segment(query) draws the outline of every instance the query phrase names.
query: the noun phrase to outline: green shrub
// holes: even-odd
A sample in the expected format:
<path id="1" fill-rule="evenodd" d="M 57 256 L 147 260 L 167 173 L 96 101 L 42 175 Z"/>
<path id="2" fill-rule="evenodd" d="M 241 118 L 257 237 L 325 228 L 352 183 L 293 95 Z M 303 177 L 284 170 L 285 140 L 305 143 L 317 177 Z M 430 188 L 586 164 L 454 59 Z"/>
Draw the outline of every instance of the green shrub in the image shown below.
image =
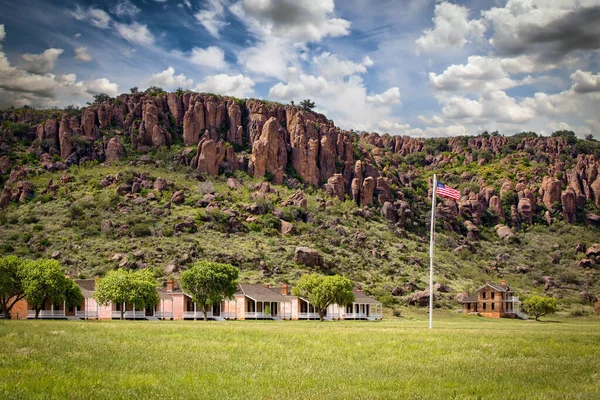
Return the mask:
<path id="1" fill-rule="evenodd" d="M 152 234 L 152 230 L 149 225 L 143 223 L 141 224 L 137 224 L 133 226 L 129 229 L 130 233 L 133 237 L 144 237 L 151 236 Z"/>
<path id="2" fill-rule="evenodd" d="M 262 216 L 261 220 L 265 228 L 269 228 L 279 230 L 281 226 L 281 221 L 279 218 L 272 214 L 267 214 Z"/>

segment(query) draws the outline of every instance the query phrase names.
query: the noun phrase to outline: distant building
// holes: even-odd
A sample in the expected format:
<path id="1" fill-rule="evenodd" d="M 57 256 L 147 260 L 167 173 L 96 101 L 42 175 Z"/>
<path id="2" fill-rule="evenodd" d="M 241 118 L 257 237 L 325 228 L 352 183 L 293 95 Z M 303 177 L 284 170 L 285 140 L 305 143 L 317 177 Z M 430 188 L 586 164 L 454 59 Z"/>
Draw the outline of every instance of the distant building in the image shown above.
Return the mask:
<path id="1" fill-rule="evenodd" d="M 463 305 L 463 310 L 465 314 L 477 314 L 491 318 L 499 318 L 503 317 L 527 319 L 527 317 L 521 310 L 521 303 L 504 279 L 500 284 L 494 284 L 489 281 L 484 285 L 478 288 L 475 296 L 470 296 L 468 292 L 464 294 L 464 296 L 460 301 Z"/>

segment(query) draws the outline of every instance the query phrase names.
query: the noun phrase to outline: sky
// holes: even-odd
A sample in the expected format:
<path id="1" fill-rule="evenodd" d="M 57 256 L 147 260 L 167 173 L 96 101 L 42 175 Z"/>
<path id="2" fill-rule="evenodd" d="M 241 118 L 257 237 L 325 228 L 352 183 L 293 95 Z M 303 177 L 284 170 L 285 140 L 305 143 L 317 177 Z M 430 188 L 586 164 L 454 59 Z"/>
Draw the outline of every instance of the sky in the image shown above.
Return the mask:
<path id="1" fill-rule="evenodd" d="M 590 134 L 600 140 L 600 0 L 466 0 L 462 1 L 404 0 L 77 0 L 0 0 L 0 107 L 29 105 L 38 108 L 86 104 L 95 94 L 106 93 L 112 96 L 155 85 L 171 91 L 180 88 L 235 96 L 266 99 L 286 104 L 308 98 L 316 102 L 316 109 L 344 129 L 424 137 L 475 135 L 487 130 L 509 135 L 529 130 L 545 135 L 561 129 L 573 130 L 580 138 Z"/>

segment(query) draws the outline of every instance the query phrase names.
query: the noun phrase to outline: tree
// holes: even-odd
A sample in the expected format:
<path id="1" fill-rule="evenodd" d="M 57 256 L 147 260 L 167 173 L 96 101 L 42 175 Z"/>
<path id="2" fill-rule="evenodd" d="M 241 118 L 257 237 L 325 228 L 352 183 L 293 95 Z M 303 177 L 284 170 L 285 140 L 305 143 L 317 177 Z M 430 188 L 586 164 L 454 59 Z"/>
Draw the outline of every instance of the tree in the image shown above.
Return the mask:
<path id="1" fill-rule="evenodd" d="M 333 304 L 337 304 L 342 307 L 353 303 L 355 299 L 353 291 L 353 285 L 349 279 L 339 275 L 329 276 L 321 276 L 314 273 L 303 275 L 299 280 L 297 284 L 293 289 L 293 294 L 307 300 L 317 309 L 321 321 L 323 321 L 327 308 Z"/>
<path id="2" fill-rule="evenodd" d="M 6 257 L 0 258 L 0 311 L 3 312 L 6 319 L 10 319 L 11 314 L 10 313 L 14 305 L 25 297 L 22 284 L 22 277 L 24 266 L 24 261 L 15 256 L 8 256 Z"/>
<path id="3" fill-rule="evenodd" d="M 192 300 L 202 309 L 205 322 L 207 319 L 207 313 L 209 308 L 216 304 L 220 304 L 224 298 L 231 298 L 235 292 L 237 287 L 236 282 L 238 275 L 238 269 L 228 264 L 218 263 L 207 261 L 198 261 L 189 269 L 181 274 L 180 280 L 181 286 L 186 293 L 191 296 Z"/>
<path id="4" fill-rule="evenodd" d="M 539 318 L 539 317 L 555 313 L 557 310 L 557 299 L 548 297 L 534 295 L 524 301 L 524 307 L 526 312 L 535 316 L 536 322 Z"/>
<path id="5" fill-rule="evenodd" d="M 99 104 L 108 103 L 110 100 L 111 99 L 109 95 L 105 93 L 101 93 L 94 95 L 94 102 L 95 104 Z"/>
<path id="6" fill-rule="evenodd" d="M 39 313 L 47 302 L 53 303 L 67 301 L 71 304 L 79 304 L 83 298 L 77 285 L 63 274 L 60 263 L 56 260 L 40 259 L 33 261 L 26 261 L 24 267 L 22 275 L 22 283 L 24 296 L 28 303 L 35 311 L 35 318 L 39 318 Z"/>
<path id="7" fill-rule="evenodd" d="M 163 88 L 156 86 L 149 86 L 151 87 L 147 88 L 145 92 L 153 96 L 156 96 L 166 92 L 165 91 Z"/>
<path id="8" fill-rule="evenodd" d="M 306 100 L 301 101 L 300 105 L 303 109 L 307 111 L 312 110 L 316 106 L 314 102 L 313 102 L 309 99 L 304 99 Z"/>
<path id="9" fill-rule="evenodd" d="M 138 87 L 137 86 L 130 88 L 130 90 L 131 94 L 135 94 L 139 92 Z"/>
<path id="10" fill-rule="evenodd" d="M 111 303 L 118 304 L 132 304 L 137 308 L 154 307 L 158 301 L 157 285 L 150 271 L 146 270 L 142 270 L 134 272 L 123 270 L 113 270 L 108 272 L 104 278 L 99 282 L 94 295 L 95 299 L 102 305 L 107 305 Z M 121 308 L 120 320 L 124 320 L 125 307 Z"/>

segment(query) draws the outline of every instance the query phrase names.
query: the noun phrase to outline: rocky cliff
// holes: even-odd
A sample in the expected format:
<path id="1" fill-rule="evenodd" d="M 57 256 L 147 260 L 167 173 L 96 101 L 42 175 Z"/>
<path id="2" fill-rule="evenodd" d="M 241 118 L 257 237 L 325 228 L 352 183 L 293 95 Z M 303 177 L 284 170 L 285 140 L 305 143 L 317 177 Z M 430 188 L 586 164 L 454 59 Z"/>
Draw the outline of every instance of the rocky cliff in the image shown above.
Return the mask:
<path id="1" fill-rule="evenodd" d="M 208 176 L 242 170 L 255 177 L 266 177 L 274 183 L 306 184 L 321 188 L 329 195 L 342 200 L 347 197 L 362 206 L 379 206 L 383 216 L 391 222 L 404 224 L 429 194 L 415 190 L 435 171 L 441 181 L 460 187 L 463 197 L 457 202 L 441 202 L 438 206 L 438 214 L 445 219 L 449 230 L 467 229 L 458 220 L 467 220 L 479 226 L 485 219 L 515 227 L 541 218 L 549 224 L 558 217 L 570 223 L 581 222 L 598 223 L 596 209 L 600 208 L 600 164 L 596 147 L 584 154 L 577 150 L 578 139 L 562 135 L 548 138 L 530 134 L 509 137 L 490 135 L 444 139 L 426 139 L 342 130 L 324 116 L 298 107 L 257 100 L 244 100 L 199 93 L 185 92 L 153 95 L 146 93 L 124 94 L 104 104 L 94 104 L 83 109 L 37 111 L 29 109 L 9 110 L 1 113 L 3 155 L 0 164 L 5 180 L 0 205 L 4 206 L 13 201 L 26 201 L 30 191 L 26 177 L 28 169 L 12 155 L 14 145 L 28 138 L 32 141 L 26 152 L 38 159 L 43 169 L 55 170 L 92 160 L 110 163 L 126 158 L 127 150 L 146 153 L 154 148 L 176 144 L 185 146 L 174 162 L 187 165 Z M 494 162 L 502 167 L 505 174 L 490 173 L 485 165 Z"/>

